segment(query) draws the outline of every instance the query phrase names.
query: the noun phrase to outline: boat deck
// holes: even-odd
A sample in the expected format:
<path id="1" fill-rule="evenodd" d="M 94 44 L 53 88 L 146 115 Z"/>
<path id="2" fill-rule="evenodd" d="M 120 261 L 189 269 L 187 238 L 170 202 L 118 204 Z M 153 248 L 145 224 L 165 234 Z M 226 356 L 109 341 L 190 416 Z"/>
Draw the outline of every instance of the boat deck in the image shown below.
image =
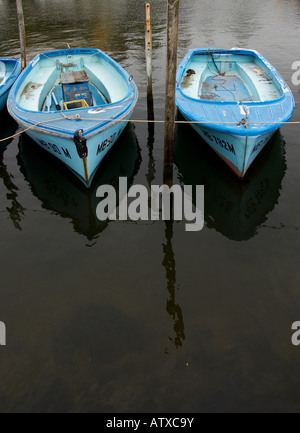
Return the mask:
<path id="1" fill-rule="evenodd" d="M 228 75 L 224 76 L 220 75 L 210 76 L 206 79 L 201 88 L 201 94 L 198 96 L 202 99 L 217 101 L 249 101 L 253 100 L 247 88 L 241 79 L 236 75 Z"/>

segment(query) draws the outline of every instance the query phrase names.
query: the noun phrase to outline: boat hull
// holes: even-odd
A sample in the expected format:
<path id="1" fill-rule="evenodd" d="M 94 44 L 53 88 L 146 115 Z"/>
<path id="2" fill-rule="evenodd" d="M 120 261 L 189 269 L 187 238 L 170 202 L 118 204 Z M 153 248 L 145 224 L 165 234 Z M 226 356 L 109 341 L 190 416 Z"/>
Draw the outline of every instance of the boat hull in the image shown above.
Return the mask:
<path id="1" fill-rule="evenodd" d="M 102 131 L 101 130 L 96 134 L 86 140 L 86 144 L 88 151 L 86 159 L 80 157 L 73 139 L 67 136 L 62 136 L 47 134 L 39 131 L 29 130 L 25 133 L 42 148 L 55 157 L 69 168 L 84 185 L 88 188 L 91 186 L 94 176 L 106 155 L 112 148 L 124 130 L 131 115 L 131 111 L 122 122 L 117 123 Z"/>
<path id="2" fill-rule="evenodd" d="M 7 58 L 0 58 L 0 63 L 4 64 L 4 68 L 9 66 L 10 70 L 10 71 L 6 73 L 5 79 L 1 80 L 1 76 L 0 79 L 0 111 L 2 111 L 6 106 L 7 101 L 10 89 L 20 74 L 21 72 L 21 64 L 20 60 L 18 60 Z"/>
<path id="3" fill-rule="evenodd" d="M 227 165 L 234 173 L 238 178 L 243 179 L 246 173 L 256 158 L 272 137 L 277 130 L 256 136 L 242 136 L 225 133 L 220 132 L 207 127 L 204 127 L 198 124 L 192 124 L 192 126 L 195 130 L 203 139 Z"/>
<path id="4" fill-rule="evenodd" d="M 114 145 L 127 125 L 130 119 L 138 99 L 138 92 L 136 86 L 131 77 L 120 65 L 100 50 L 80 49 L 49 52 L 39 55 L 28 65 L 14 85 L 9 95 L 7 106 L 9 112 L 26 134 L 40 146 L 67 166 L 84 184 L 89 189 L 95 173 L 108 152 Z M 67 68 L 73 69 L 70 74 L 73 78 L 85 72 L 85 66 L 91 77 L 91 86 L 95 82 L 107 100 L 98 105 L 94 102 L 92 106 L 84 105 L 79 108 L 68 109 L 62 105 L 61 101 L 56 102 L 56 110 L 52 103 L 48 103 L 49 93 L 55 101 L 54 87 L 67 73 L 61 71 Z M 80 93 L 85 84 L 72 84 L 75 97 L 76 93 Z M 43 99 L 47 104 L 47 109 L 44 108 Z M 70 57 L 73 61 L 66 64 Z M 105 86 L 99 77 L 105 80 Z M 71 104 L 77 103 L 74 99 Z"/>
<path id="5" fill-rule="evenodd" d="M 295 102 L 291 91 L 286 83 L 273 66 L 261 55 L 257 51 L 235 48 L 228 50 L 209 48 L 201 48 L 189 51 L 179 66 L 177 73 L 176 96 L 176 105 L 182 115 L 208 144 L 225 162 L 238 177 L 242 179 L 253 162 L 277 130 L 292 117 L 295 107 Z"/>

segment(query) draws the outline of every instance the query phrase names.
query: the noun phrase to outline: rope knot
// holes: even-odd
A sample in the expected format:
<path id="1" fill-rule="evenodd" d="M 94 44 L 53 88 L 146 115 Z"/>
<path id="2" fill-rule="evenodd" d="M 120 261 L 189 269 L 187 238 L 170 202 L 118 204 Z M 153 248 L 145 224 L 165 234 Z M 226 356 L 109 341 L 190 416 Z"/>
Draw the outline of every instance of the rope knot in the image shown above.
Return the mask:
<path id="1" fill-rule="evenodd" d="M 248 121 L 249 113 L 246 108 L 243 102 L 241 100 L 240 102 L 242 105 L 244 111 L 246 115 L 241 121 L 237 123 L 237 126 L 245 125 L 245 129 L 249 129 L 249 126 Z"/>
<path id="2" fill-rule="evenodd" d="M 245 116 L 241 121 L 237 123 L 237 126 L 245 125 L 245 129 L 249 129 L 248 121 L 247 120 L 248 116 Z"/>
<path id="3" fill-rule="evenodd" d="M 66 116 L 61 110 L 60 112 L 63 117 L 64 118 L 68 120 L 80 120 L 81 118 L 80 114 L 78 113 L 74 115 L 70 116 Z"/>

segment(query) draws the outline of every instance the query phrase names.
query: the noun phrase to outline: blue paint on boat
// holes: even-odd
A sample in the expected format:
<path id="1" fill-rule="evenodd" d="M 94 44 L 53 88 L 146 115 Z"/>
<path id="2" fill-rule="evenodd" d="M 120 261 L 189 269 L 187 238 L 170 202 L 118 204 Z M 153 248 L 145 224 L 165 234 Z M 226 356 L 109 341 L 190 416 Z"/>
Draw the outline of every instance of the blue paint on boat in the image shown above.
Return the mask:
<path id="1" fill-rule="evenodd" d="M 8 58 L 0 58 L 0 112 L 5 108 L 9 92 L 12 86 L 21 72 L 21 61 L 16 59 Z"/>
<path id="2" fill-rule="evenodd" d="M 176 103 L 179 110 L 199 134 L 229 166 L 239 178 L 243 178 L 256 157 L 279 128 L 292 117 L 295 107 L 295 102 L 291 91 L 286 83 L 273 66 L 257 51 L 234 48 L 229 50 L 211 48 L 191 49 L 182 61 L 177 72 Z"/>
<path id="3" fill-rule="evenodd" d="M 105 156 L 118 139 L 129 121 L 138 98 L 137 88 L 132 78 L 117 62 L 100 50 L 96 49 L 69 49 L 47 52 L 36 56 L 23 72 L 11 90 L 8 101 L 8 109 L 11 115 L 33 140 L 64 163 L 89 188 L 94 175 Z"/>

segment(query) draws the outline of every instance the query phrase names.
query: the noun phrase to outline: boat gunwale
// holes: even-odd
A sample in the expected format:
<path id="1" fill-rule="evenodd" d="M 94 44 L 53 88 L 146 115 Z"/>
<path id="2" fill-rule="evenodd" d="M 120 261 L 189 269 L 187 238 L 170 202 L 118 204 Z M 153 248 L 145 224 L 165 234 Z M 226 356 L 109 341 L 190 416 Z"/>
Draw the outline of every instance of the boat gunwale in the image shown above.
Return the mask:
<path id="1" fill-rule="evenodd" d="M 83 137 L 87 140 L 101 133 L 110 128 L 115 124 L 124 121 L 134 109 L 138 99 L 138 95 L 136 92 L 136 98 L 134 99 L 134 103 L 126 105 L 125 108 L 121 114 L 119 113 L 117 117 L 106 120 L 101 121 L 100 117 L 96 126 L 90 128 L 83 131 Z M 47 134 L 72 141 L 74 136 L 74 131 L 67 131 L 64 129 L 53 128 L 46 126 L 39 127 L 39 125 L 24 119 L 18 116 L 18 123 L 23 125 L 24 129 L 29 129 L 32 131 L 40 133 Z M 71 119 L 77 122 L 80 121 L 93 122 L 97 121 L 94 119 L 89 120 L 75 119 Z M 61 120 L 70 120 L 63 117 L 62 116 Z M 9 113 L 11 111 L 8 109 Z"/>
<path id="2" fill-rule="evenodd" d="M 196 116 L 192 113 L 182 108 L 177 101 L 177 106 L 179 110 L 186 119 L 188 123 L 198 123 L 200 128 L 202 127 L 221 132 L 228 133 L 238 136 L 256 136 L 270 132 L 278 129 L 284 125 L 293 116 L 293 112 L 288 114 L 279 121 L 273 123 L 265 122 L 248 122 L 248 129 L 242 127 L 242 125 L 238 125 L 238 122 L 230 122 L 228 123 L 220 121 L 221 122 L 215 122 L 212 120 L 200 120 L 200 116 Z M 239 106 L 242 107 L 241 103 Z"/>

